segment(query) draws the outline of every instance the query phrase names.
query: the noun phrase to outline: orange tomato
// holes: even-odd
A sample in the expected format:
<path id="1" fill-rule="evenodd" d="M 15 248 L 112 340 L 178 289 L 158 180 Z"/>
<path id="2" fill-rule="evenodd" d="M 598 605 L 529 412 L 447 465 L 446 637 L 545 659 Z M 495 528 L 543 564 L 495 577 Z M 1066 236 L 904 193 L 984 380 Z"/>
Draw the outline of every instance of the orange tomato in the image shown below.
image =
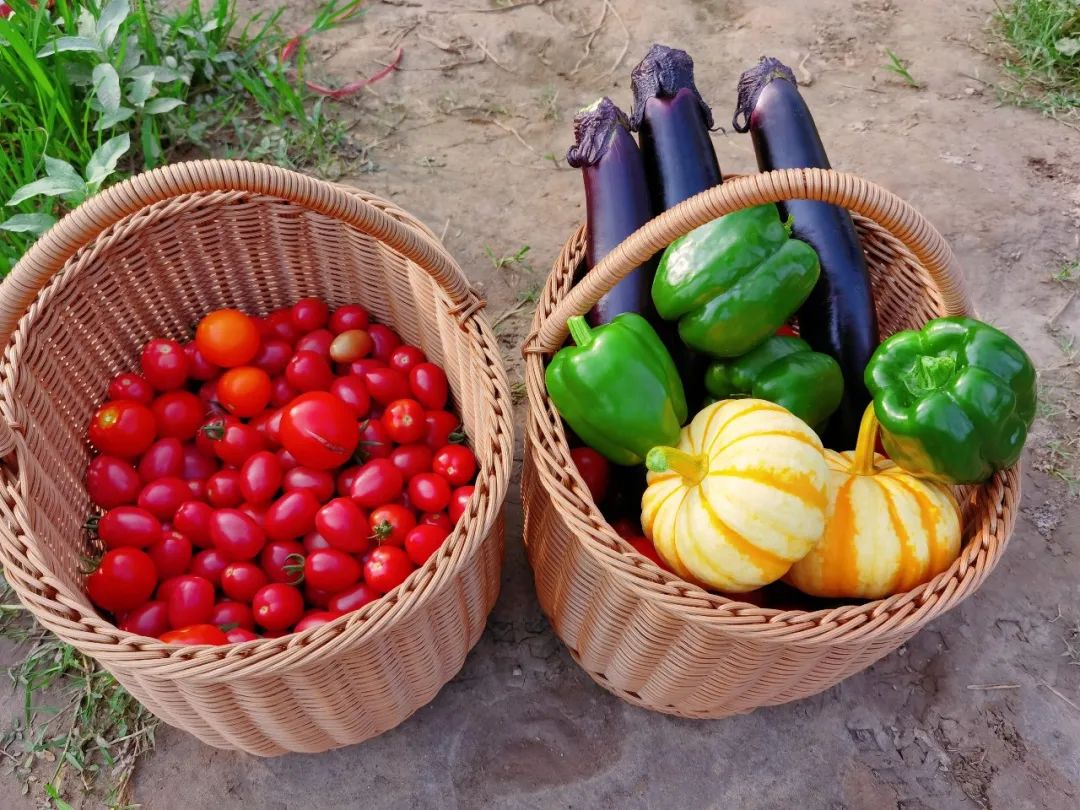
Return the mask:
<path id="1" fill-rule="evenodd" d="M 265 409 L 270 400 L 272 387 L 269 375 L 262 369 L 252 366 L 241 366 L 227 370 L 218 381 L 217 392 L 217 400 L 233 415 L 244 418 L 255 416 Z"/>
<path id="2" fill-rule="evenodd" d="M 211 363 L 227 368 L 242 366 L 250 362 L 255 356 L 259 348 L 260 339 L 258 330 L 254 320 L 245 314 L 233 309 L 223 309 L 212 312 L 203 318 L 197 327 L 195 340 L 197 348 L 204 358 Z"/>

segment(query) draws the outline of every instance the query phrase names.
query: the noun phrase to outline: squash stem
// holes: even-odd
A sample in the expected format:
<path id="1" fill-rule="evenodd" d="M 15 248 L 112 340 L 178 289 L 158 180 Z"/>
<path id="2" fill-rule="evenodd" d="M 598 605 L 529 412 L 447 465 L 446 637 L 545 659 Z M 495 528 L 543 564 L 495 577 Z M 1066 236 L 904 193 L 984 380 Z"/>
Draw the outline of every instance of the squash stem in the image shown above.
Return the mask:
<path id="1" fill-rule="evenodd" d="M 646 456 L 646 465 L 648 469 L 654 472 L 674 471 L 684 479 L 687 485 L 693 486 L 699 484 L 708 473 L 708 459 L 704 454 L 693 455 L 676 448 L 664 446 L 659 446 L 651 449 Z"/>
<path id="2" fill-rule="evenodd" d="M 861 422 L 852 465 L 852 473 L 859 475 L 873 475 L 875 471 L 875 448 L 879 427 L 874 408 L 875 403 L 871 402 L 864 412 Z"/>

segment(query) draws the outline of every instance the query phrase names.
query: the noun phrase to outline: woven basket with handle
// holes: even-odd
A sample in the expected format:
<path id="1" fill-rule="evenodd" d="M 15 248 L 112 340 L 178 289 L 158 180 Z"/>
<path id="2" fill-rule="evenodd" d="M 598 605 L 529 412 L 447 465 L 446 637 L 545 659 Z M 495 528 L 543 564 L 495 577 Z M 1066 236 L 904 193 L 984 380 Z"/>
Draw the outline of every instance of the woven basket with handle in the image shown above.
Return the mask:
<path id="1" fill-rule="evenodd" d="M 395 726 L 429 701 L 459 669 L 481 633 L 498 592 L 504 539 L 502 510 L 512 462 L 512 405 L 498 347 L 463 274 L 432 233 L 409 215 L 370 195 L 264 165 L 210 161 L 179 164 L 135 177 L 95 197 L 63 219 L 30 250 L 0 287 L 0 330 L 8 338 L 0 369 L 0 555 L 8 581 L 37 620 L 64 640 L 97 660 L 155 715 L 215 746 L 269 756 L 290 751 L 315 752 L 364 740 Z M 306 296 L 323 296 L 332 306 L 359 303 L 446 369 L 454 401 L 480 465 L 476 490 L 461 521 L 438 553 L 389 595 L 329 624 L 287 637 L 219 647 L 176 647 L 121 631 L 94 611 L 83 591 L 82 559 L 95 550 L 80 528 L 92 509 L 82 482 L 91 453 L 84 432 L 112 374 L 137 367 L 141 345 L 155 335 L 185 339 L 202 314 L 227 305 L 260 314 Z"/>
<path id="2" fill-rule="evenodd" d="M 754 205 L 791 199 L 822 200 L 848 208 L 855 217 L 870 270 L 883 337 L 904 328 L 917 328 L 934 317 L 971 312 L 948 245 L 920 214 L 894 195 L 856 176 L 824 170 L 786 170 L 731 179 L 669 210 L 634 233 L 573 287 L 573 276 L 585 256 L 584 227 L 568 240 L 547 282 L 525 350 L 529 409 L 522 489 L 525 514 L 525 541 L 541 606 L 575 659 L 599 684 L 632 703 L 663 712 L 697 718 L 715 718 L 802 698 L 826 689 L 897 648 L 933 618 L 958 604 L 978 587 L 1000 559 L 1014 524 L 1020 491 L 1019 469 L 1004 470 L 982 486 L 956 490 L 963 510 L 963 547 L 955 564 L 927 584 L 887 599 L 816 610 L 782 610 L 751 605 L 702 590 L 657 567 L 622 540 L 599 512 L 572 461 L 563 424 L 545 389 L 544 362 L 565 341 L 567 317 L 584 313 L 625 275 L 683 234 L 722 215 Z"/>

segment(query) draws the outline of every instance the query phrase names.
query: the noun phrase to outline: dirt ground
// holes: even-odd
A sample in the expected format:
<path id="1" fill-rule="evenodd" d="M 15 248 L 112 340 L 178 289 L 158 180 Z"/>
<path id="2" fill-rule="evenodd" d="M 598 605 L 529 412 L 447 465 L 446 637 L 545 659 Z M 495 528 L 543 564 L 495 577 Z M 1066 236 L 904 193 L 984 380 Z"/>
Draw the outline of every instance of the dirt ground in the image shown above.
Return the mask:
<path id="1" fill-rule="evenodd" d="M 722 125 L 731 119 L 737 75 L 765 52 L 796 66 L 835 167 L 863 174 L 914 203 L 952 242 L 981 316 L 1017 336 L 1042 369 L 1043 408 L 1026 457 L 1022 513 L 1005 560 L 978 594 L 869 670 L 810 700 L 721 721 L 692 723 L 632 708 L 597 687 L 574 665 L 538 610 L 522 548 L 519 496 L 511 493 L 503 592 L 484 636 L 458 677 L 406 724 L 366 744 L 325 754 L 262 760 L 208 748 L 182 732 L 162 727 L 156 750 L 139 764 L 130 798 L 148 808 L 508 807 L 540 808 L 696 806 L 700 807 L 942 810 L 972 808 L 1063 810 L 1080 806 L 1080 507 L 1076 460 L 1080 382 L 1073 342 L 1080 332 L 1080 280 L 1051 279 L 1080 254 L 1080 131 L 997 101 L 995 60 L 987 55 L 993 0 L 751 2 L 747 0 L 573 0 L 551 0 L 502 11 L 485 0 L 371 1 L 363 18 L 314 42 L 316 74 L 340 82 L 373 72 L 402 46 L 401 70 L 345 106 L 355 144 L 368 147 L 369 171 L 348 173 L 344 180 L 394 200 L 433 227 L 487 298 L 489 318 L 498 322 L 512 381 L 522 377 L 518 346 L 527 328 L 531 299 L 567 234 L 583 215 L 580 177 L 563 162 L 574 111 L 604 94 L 629 107 L 628 72 L 653 41 L 684 48 L 695 58 L 699 87 Z M 753 169 L 750 140 L 727 129 L 713 136 L 724 171 Z M 888 48 L 907 61 L 921 89 L 912 88 L 884 68 Z M 315 0 L 299 0 L 285 13 L 285 25 L 301 28 L 313 15 Z M 2 784 L 9 809 L 36 805 Z M 18 712 L 20 697 L 12 696 L 0 717 Z M 497 261 L 528 247 L 522 261 Z"/>

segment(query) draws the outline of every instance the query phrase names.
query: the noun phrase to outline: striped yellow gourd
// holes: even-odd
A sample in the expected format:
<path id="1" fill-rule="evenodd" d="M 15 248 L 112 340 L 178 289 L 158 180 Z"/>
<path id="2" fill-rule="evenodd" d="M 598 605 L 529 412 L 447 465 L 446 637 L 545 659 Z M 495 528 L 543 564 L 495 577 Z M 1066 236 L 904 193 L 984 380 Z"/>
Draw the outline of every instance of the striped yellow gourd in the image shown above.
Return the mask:
<path id="1" fill-rule="evenodd" d="M 915 477 L 874 451 L 877 426 L 872 404 L 864 417 L 856 450 L 842 453 L 825 451 L 829 472 L 829 514 L 824 538 L 812 552 L 793 566 L 784 580 L 807 594 L 824 597 L 874 599 L 907 591 L 924 583 L 949 567 L 959 554 L 961 530 L 959 507 L 949 486 Z"/>
<path id="2" fill-rule="evenodd" d="M 758 399 L 720 401 L 703 409 L 682 432 L 677 448 L 657 447 L 648 453 L 648 486 L 642 500 L 642 527 L 666 563 L 679 575 L 722 591 L 741 594 L 781 578 L 795 561 L 807 554 L 821 538 L 825 527 L 827 473 L 822 446 L 816 432 L 781 406 Z"/>

